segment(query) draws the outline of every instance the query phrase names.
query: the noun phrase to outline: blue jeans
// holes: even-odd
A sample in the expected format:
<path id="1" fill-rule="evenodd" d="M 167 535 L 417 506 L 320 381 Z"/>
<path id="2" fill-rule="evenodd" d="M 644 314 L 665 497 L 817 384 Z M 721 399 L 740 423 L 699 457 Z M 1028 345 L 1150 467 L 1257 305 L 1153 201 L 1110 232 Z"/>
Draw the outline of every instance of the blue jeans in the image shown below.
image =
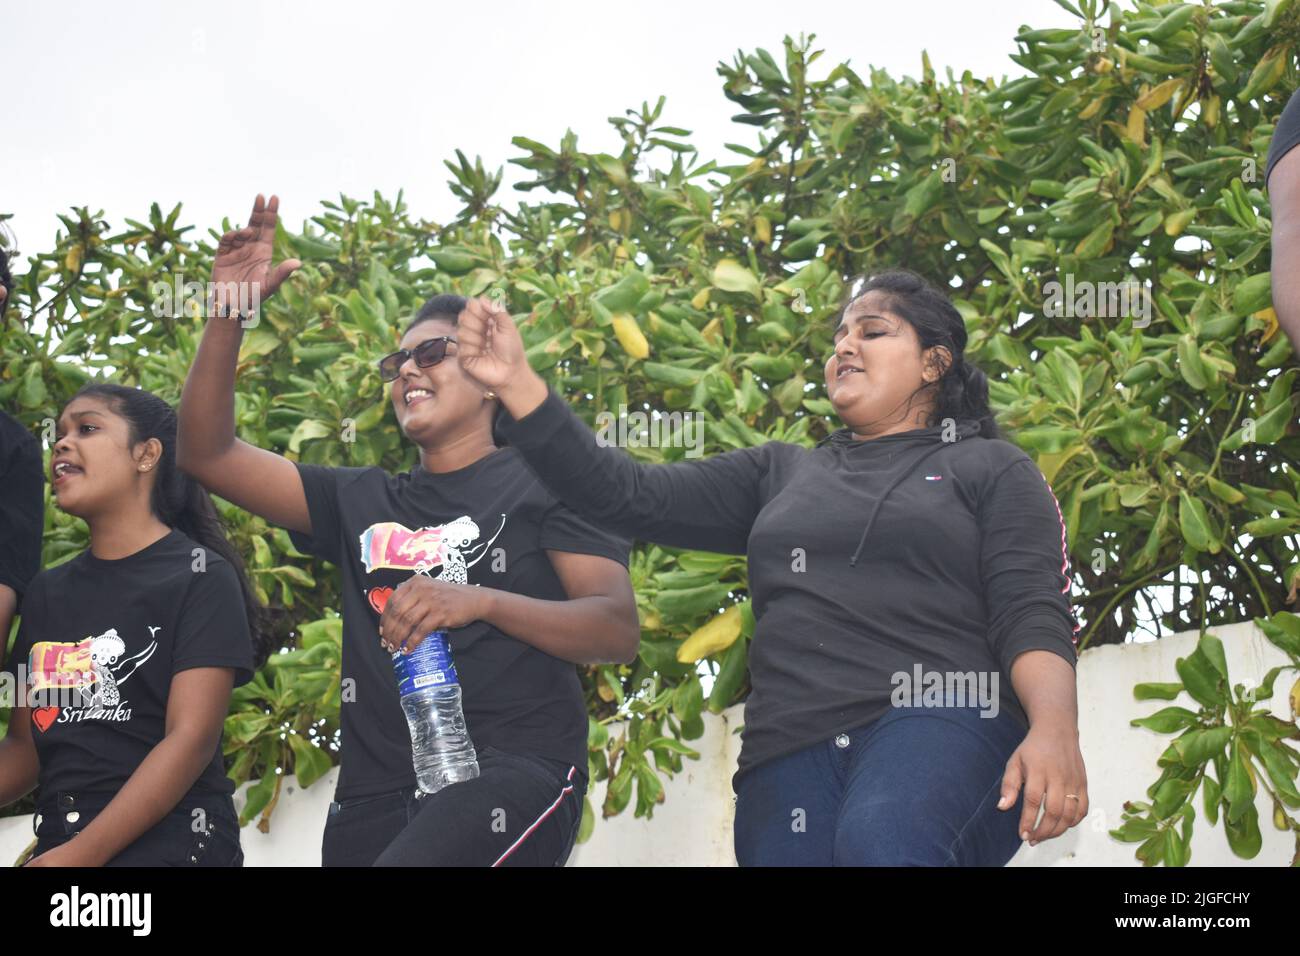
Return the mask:
<path id="1" fill-rule="evenodd" d="M 735 855 L 740 866 L 1003 866 L 1022 844 L 1017 831 L 1024 797 L 1006 810 L 997 809 L 1006 762 L 1028 732 L 1018 719 L 1004 709 L 991 719 L 972 707 L 897 707 L 873 722 L 797 752 L 758 765 L 738 777 L 734 833 Z"/>

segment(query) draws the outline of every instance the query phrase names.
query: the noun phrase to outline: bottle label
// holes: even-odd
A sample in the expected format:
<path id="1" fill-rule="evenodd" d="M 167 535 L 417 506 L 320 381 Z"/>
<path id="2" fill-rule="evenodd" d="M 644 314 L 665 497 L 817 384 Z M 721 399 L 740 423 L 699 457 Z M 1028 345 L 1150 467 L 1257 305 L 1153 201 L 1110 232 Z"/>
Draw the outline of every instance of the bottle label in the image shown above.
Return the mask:
<path id="1" fill-rule="evenodd" d="M 429 634 L 411 654 L 393 654 L 394 665 L 398 680 L 399 695 L 403 697 L 411 693 L 432 687 L 458 685 L 458 681 L 445 631 L 436 631 Z"/>

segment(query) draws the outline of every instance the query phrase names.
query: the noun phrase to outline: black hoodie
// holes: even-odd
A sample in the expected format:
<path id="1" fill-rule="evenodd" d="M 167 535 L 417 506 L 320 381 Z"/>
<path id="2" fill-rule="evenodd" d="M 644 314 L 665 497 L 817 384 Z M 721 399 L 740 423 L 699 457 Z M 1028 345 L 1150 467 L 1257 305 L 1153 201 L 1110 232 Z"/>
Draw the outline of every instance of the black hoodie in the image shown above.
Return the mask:
<path id="1" fill-rule="evenodd" d="M 576 512 L 617 534 L 674 547 L 747 555 L 756 628 L 748 657 L 752 689 L 746 707 L 738 775 L 759 764 L 870 723 L 888 711 L 902 675 L 974 673 L 997 679 L 997 703 L 1028 725 L 1009 678 L 1014 657 L 1027 650 L 1048 650 L 1076 664 L 1064 525 L 1055 498 L 1036 463 L 1011 443 L 979 437 L 978 423 L 967 421 L 859 441 L 843 428 L 813 449 L 780 441 L 673 464 L 640 464 L 620 449 L 599 446 L 594 434 L 554 391 L 540 407 L 519 422 L 503 418 L 502 430 L 553 493 Z"/>

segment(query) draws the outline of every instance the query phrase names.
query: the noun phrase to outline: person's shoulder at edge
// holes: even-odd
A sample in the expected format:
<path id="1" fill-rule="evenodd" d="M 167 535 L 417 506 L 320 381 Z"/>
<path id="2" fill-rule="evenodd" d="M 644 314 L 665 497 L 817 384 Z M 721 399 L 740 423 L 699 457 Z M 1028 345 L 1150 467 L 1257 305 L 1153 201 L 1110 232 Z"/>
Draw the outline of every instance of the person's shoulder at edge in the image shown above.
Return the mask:
<path id="1" fill-rule="evenodd" d="M 4 412 L 0 410 L 0 468 L 19 467 L 22 456 L 26 456 L 34 466 L 33 470 L 44 477 L 40 442 L 34 434 L 20 422 Z"/>
<path id="2" fill-rule="evenodd" d="M 1275 127 L 1265 159 L 1264 184 L 1266 189 L 1272 173 L 1281 159 L 1300 144 L 1300 90 L 1296 90 L 1289 99 Z"/>

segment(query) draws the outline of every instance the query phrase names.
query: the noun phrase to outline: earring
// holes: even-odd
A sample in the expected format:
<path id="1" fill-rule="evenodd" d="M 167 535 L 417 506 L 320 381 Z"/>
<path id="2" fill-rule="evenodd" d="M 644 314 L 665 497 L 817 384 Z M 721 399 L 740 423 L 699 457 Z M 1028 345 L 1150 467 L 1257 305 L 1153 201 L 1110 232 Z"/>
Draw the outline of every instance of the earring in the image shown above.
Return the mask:
<path id="1" fill-rule="evenodd" d="M 491 400 L 497 397 L 494 391 L 489 390 L 483 394 L 486 400 Z"/>

